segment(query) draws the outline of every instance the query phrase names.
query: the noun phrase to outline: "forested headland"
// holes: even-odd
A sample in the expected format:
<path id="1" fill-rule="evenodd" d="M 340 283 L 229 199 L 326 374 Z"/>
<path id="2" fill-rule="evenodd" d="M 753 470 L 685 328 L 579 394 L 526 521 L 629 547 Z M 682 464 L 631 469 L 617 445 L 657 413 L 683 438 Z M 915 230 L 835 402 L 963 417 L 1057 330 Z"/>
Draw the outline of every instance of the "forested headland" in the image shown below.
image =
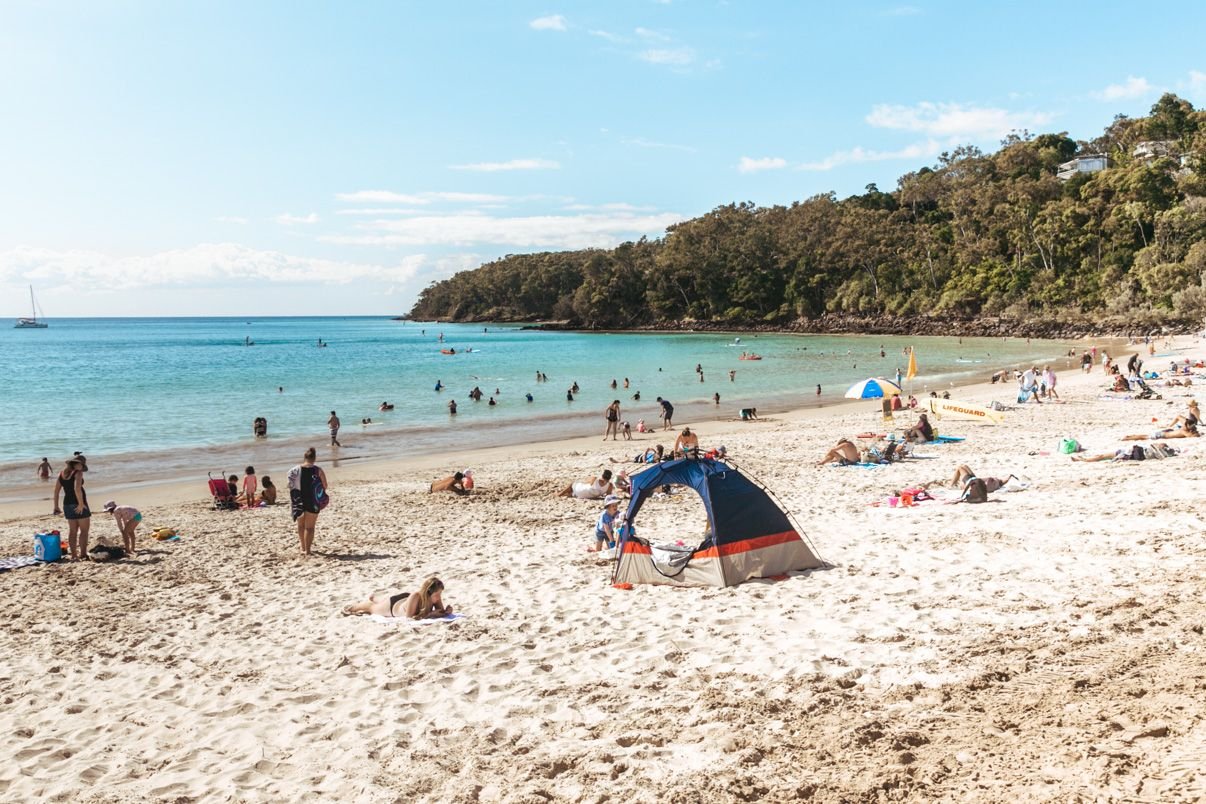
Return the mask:
<path id="1" fill-rule="evenodd" d="M 831 192 L 785 206 L 728 205 L 670 227 L 661 239 L 622 243 L 617 248 L 510 255 L 428 286 L 408 315 L 413 319 L 462 321 L 553 321 L 575 328 L 761 327 L 814 331 L 887 330 L 949 332 L 952 322 L 966 332 L 984 329 L 984 322 L 1047 323 L 1052 331 L 1134 332 L 1159 328 L 1200 328 L 1206 309 L 1206 114 L 1175 95 L 1165 94 L 1143 118 L 1116 117 L 1097 139 L 1077 142 L 1064 133 L 1010 135 L 994 154 L 963 146 L 941 155 L 935 164 L 904 175 L 890 192 L 869 184 L 864 193 L 840 199 Z M 1108 168 L 1056 175 L 1073 159 L 1081 169 L 1100 166 L 1094 155 L 1108 156 Z"/>

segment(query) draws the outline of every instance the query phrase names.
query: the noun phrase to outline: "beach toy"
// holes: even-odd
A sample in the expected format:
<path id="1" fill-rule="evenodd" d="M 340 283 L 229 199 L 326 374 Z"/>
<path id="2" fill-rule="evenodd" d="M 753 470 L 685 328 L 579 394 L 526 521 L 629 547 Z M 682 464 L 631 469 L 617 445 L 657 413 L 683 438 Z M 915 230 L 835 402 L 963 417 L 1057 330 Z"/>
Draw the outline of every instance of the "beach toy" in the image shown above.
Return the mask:
<path id="1" fill-rule="evenodd" d="M 48 562 L 58 561 L 62 556 L 62 550 L 59 533 L 39 533 L 34 536 L 34 557 L 37 561 Z"/>
<path id="2" fill-rule="evenodd" d="M 887 500 L 889 507 L 895 507 L 898 505 L 899 499 L 897 496 L 889 496 Z"/>
<path id="3" fill-rule="evenodd" d="M 613 588 L 616 588 L 622 590 L 630 591 L 634 588 L 632 583 L 624 582 L 620 583 L 613 584 Z"/>
<path id="4" fill-rule="evenodd" d="M 913 504 L 913 495 L 905 493 L 901 493 L 899 500 L 899 504 L 903 507 L 911 507 Z"/>

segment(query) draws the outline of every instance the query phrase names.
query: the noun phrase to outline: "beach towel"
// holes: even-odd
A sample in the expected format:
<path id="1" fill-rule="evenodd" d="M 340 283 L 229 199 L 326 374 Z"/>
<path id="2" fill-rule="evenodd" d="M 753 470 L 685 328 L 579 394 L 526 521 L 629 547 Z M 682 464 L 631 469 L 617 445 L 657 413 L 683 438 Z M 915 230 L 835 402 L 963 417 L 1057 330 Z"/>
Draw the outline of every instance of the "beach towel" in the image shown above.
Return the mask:
<path id="1" fill-rule="evenodd" d="M 0 558 L 0 571 L 10 570 L 37 564 L 37 559 L 32 556 L 18 556 L 14 557 Z"/>
<path id="2" fill-rule="evenodd" d="M 405 617 L 388 617 L 380 615 L 370 615 L 369 619 L 373 621 L 386 625 L 399 625 L 403 624 L 414 625 L 427 625 L 435 623 L 445 623 L 454 621 L 465 617 L 465 615 L 460 613 L 455 613 L 440 618 L 418 619 L 413 619 Z"/>
<path id="3" fill-rule="evenodd" d="M 937 435 L 930 443 L 938 444 L 949 443 L 957 443 L 965 440 L 964 436 Z"/>

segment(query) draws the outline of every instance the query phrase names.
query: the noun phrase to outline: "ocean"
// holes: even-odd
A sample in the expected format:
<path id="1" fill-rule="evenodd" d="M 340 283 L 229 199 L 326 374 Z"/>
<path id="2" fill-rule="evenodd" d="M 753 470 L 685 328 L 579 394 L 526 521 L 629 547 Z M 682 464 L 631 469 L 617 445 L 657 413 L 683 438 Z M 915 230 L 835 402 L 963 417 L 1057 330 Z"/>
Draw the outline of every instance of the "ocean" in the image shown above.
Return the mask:
<path id="1" fill-rule="evenodd" d="M 313 318 L 252 318 L 53 319 L 46 330 L 0 329 L 4 392 L 0 397 L 0 500 L 38 496 L 33 471 L 43 455 L 58 469 L 64 457 L 79 449 L 89 455 L 91 473 L 132 483 L 201 478 L 208 470 L 240 473 L 246 463 L 293 464 L 304 446 L 326 447 L 329 411 L 336 410 L 343 423 L 341 459 L 347 460 L 530 442 L 603 431 L 603 408 L 620 398 L 624 420 L 657 422 L 659 394 L 675 403 L 677 424 L 735 417 L 741 407 L 756 406 L 761 413 L 839 401 L 852 382 L 871 376 L 889 376 L 908 367 L 904 347 L 915 346 L 920 372 L 911 389 L 918 395 L 1002 368 L 1063 357 L 1069 345 L 1020 339 L 688 333 L 591 333 L 534 331 L 511 325 L 458 325 L 397 321 L 378 317 Z M 268 419 L 269 440 L 257 442 L 251 432 L 254 417 Z M 486 396 L 477 404 L 467 396 L 476 385 Z M 762 361 L 739 360 L 742 351 L 757 352 Z M 581 389 L 570 403 L 565 392 L 576 381 Z M 457 399 L 459 414 L 448 415 L 448 400 Z M 396 406 L 389 413 L 377 410 L 383 400 Z"/>

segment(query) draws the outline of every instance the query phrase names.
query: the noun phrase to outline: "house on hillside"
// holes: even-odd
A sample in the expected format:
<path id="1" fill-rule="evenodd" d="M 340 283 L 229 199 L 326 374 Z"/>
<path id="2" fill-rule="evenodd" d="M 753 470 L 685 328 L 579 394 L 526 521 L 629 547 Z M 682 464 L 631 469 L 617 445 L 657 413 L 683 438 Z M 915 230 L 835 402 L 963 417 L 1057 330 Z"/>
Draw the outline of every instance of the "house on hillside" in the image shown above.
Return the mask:
<path id="1" fill-rule="evenodd" d="M 1085 154 L 1063 163 L 1058 166 L 1057 176 L 1059 180 L 1066 181 L 1081 173 L 1095 173 L 1111 167 L 1111 160 L 1106 154 Z"/>
<path id="2" fill-rule="evenodd" d="M 1167 140 L 1159 141 L 1142 141 L 1136 144 L 1132 154 L 1134 160 L 1149 164 L 1157 159 L 1165 157 L 1176 157 L 1180 154 L 1177 141 Z"/>

